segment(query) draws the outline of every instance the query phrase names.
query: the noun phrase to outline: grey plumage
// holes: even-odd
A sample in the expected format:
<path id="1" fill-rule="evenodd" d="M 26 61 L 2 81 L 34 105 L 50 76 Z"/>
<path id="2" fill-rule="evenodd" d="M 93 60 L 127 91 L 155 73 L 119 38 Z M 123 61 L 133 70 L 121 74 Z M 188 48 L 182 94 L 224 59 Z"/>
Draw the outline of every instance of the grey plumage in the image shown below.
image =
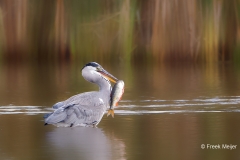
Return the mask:
<path id="1" fill-rule="evenodd" d="M 94 62 L 89 62 L 82 70 L 82 75 L 86 80 L 96 84 L 99 86 L 99 91 L 87 92 L 73 96 L 66 100 L 61 102 L 59 102 L 53 105 L 53 109 L 55 109 L 55 111 L 49 114 L 45 115 L 45 124 L 52 124 L 58 126 L 72 127 L 73 126 L 93 126 L 97 125 L 100 121 L 107 108 L 109 108 L 109 104 L 111 89 L 111 85 L 106 75 L 110 76 L 113 80 L 118 80 L 106 71 L 98 64 Z"/>

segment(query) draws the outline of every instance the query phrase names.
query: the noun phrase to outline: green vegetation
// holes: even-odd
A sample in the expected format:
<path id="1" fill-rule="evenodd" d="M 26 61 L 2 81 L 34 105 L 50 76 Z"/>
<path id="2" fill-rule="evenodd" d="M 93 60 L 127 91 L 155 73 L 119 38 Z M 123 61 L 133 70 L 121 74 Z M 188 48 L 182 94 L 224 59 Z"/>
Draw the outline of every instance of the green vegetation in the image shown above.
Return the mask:
<path id="1" fill-rule="evenodd" d="M 141 57 L 146 60 L 153 59 L 157 61 L 197 61 L 209 63 L 213 63 L 217 61 L 240 61 L 239 51 L 240 37 L 240 0 L 222 1 L 224 0 L 189 0 L 185 1 L 163 0 L 90 0 L 86 1 L 82 0 L 55 0 L 51 1 L 47 0 L 20 0 L 2 0 L 0 4 L 0 56 L 4 59 L 24 59 L 61 60 L 75 60 L 84 62 L 91 60 L 101 61 L 120 60 L 129 62 L 133 59 Z"/>

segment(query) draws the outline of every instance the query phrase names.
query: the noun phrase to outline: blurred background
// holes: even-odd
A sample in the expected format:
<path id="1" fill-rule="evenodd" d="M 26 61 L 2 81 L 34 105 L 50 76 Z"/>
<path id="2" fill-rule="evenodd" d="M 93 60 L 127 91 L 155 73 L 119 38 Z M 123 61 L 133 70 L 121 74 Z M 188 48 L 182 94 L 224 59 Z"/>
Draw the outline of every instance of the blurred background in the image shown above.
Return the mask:
<path id="1" fill-rule="evenodd" d="M 86 1 L 82 0 L 72 0 L 68 1 L 64 0 L 0 0 L 0 56 L 2 61 L 8 60 L 27 61 L 35 60 L 50 61 L 63 61 L 76 60 L 84 62 L 89 60 L 102 61 L 116 61 L 120 60 L 127 61 L 138 59 L 162 61 L 184 61 L 212 63 L 218 61 L 240 61 L 240 0 L 234 0 L 227 1 L 221 0 L 186 0 L 184 1 L 172 0 L 90 0 Z"/>
<path id="2" fill-rule="evenodd" d="M 0 0 L 0 148 L 0 159 L 57 159 L 104 159 L 165 159 L 239 159 L 240 107 L 240 0 Z M 87 62 L 96 61 L 117 78 L 125 80 L 125 91 L 122 99 L 115 111 L 115 119 L 104 116 L 97 129 L 82 128 L 68 129 L 56 128 L 52 126 L 43 126 L 43 114 L 52 111 L 51 106 L 55 103 L 66 99 L 76 94 L 99 89 L 97 86 L 85 81 L 80 73 L 82 68 Z M 200 145 L 207 144 L 229 144 L 238 145 L 236 150 L 201 150 Z"/>

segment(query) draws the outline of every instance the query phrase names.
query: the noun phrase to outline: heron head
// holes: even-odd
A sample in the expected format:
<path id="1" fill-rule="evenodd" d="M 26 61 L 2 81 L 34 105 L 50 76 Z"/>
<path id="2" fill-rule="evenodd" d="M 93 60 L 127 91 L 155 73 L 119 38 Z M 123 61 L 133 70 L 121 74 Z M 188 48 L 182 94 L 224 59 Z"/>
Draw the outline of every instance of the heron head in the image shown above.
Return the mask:
<path id="1" fill-rule="evenodd" d="M 106 78 L 107 79 L 112 82 L 116 83 L 117 80 L 119 80 L 104 69 L 103 68 L 102 66 L 95 62 L 90 62 L 86 64 L 82 69 L 82 76 L 87 80 L 94 83 L 97 79 L 100 76 L 96 76 L 99 75 Z"/>

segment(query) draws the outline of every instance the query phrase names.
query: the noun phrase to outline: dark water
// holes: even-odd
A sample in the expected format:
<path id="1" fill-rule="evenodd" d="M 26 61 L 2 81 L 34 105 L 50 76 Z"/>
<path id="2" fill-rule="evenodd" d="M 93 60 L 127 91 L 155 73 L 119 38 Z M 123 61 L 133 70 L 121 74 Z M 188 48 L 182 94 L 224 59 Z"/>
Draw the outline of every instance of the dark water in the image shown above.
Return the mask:
<path id="1" fill-rule="evenodd" d="M 229 64 L 219 64 L 210 66 L 178 64 L 179 65 L 141 64 L 100 64 L 107 70 L 115 76 L 125 81 L 125 92 L 123 98 L 115 112 L 115 118 L 104 116 L 97 128 L 84 127 L 68 128 L 57 128 L 53 126 L 44 126 L 43 115 L 51 111 L 51 107 L 55 102 L 63 100 L 77 93 L 99 89 L 94 85 L 87 82 L 81 77 L 80 69 L 84 66 L 80 62 L 54 65 L 44 64 L 15 64 L 1 65 L 0 71 L 0 159 L 15 160 L 49 159 L 54 160 L 77 159 L 138 159 L 220 159 L 240 159 L 240 125 L 240 72 L 238 68 Z M 222 148 L 212 149 L 206 147 L 209 145 L 218 145 Z M 236 146 L 231 149 L 223 149 L 224 144 Z M 200 149 L 203 143 L 206 148 Z"/>

